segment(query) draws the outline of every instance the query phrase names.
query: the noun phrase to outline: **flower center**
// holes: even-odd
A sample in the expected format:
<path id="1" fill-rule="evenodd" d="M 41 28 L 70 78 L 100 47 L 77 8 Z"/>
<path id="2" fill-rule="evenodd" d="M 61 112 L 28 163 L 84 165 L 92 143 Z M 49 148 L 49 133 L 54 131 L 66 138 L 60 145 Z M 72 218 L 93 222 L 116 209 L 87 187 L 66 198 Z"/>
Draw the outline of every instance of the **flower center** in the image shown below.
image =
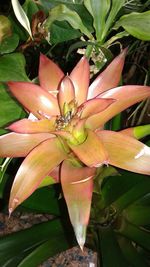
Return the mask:
<path id="1" fill-rule="evenodd" d="M 70 101 L 72 102 L 67 103 L 65 102 L 63 106 L 63 110 L 61 115 L 59 116 L 57 116 L 56 121 L 56 130 L 60 130 L 64 129 L 70 124 L 72 119 L 77 115 L 77 104 L 75 100 Z"/>
<path id="2" fill-rule="evenodd" d="M 73 116 L 72 112 L 70 111 L 65 114 L 66 115 L 57 116 L 56 121 L 56 130 L 60 130 L 66 128 L 66 126 L 68 126 Z"/>

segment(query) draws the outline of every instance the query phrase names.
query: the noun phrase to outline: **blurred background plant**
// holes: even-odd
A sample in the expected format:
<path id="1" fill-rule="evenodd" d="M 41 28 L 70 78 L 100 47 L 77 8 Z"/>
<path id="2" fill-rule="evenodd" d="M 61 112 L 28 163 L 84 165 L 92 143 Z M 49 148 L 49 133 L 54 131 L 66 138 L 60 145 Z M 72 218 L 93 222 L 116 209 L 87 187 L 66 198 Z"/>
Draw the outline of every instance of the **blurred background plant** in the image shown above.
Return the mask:
<path id="1" fill-rule="evenodd" d="M 81 56 L 84 53 L 89 59 L 91 68 L 91 78 L 96 77 L 97 72 L 103 70 L 109 63 L 123 48 L 128 47 L 128 51 L 121 84 L 133 84 L 150 85 L 150 62 L 149 58 L 150 48 L 150 0 L 136 0 L 38 0 L 29 0 L 21 1 L 1 1 L 0 8 L 0 134 L 5 133 L 4 127 L 14 121 L 27 116 L 20 106 L 10 95 L 5 84 L 8 81 L 25 81 L 36 80 L 38 69 L 39 56 L 40 52 L 52 58 L 67 73 L 73 68 Z M 100 262 L 102 267 L 115 267 L 119 266 L 144 267 L 150 266 L 150 182 L 149 177 L 116 169 L 111 167 L 101 168 L 95 179 L 95 186 L 93 196 L 91 216 L 86 245 L 98 252 Z M 72 246 L 75 242 L 73 235 L 67 234 L 73 232 L 70 224 L 63 199 L 59 197 L 61 192 L 58 185 L 40 188 L 17 209 L 22 210 L 47 213 L 54 215 L 54 220 L 40 224 L 29 229 L 0 238 L 0 266 L 6 266 L 35 267 L 49 257 Z M 118 115 L 106 124 L 106 129 L 119 130 L 127 127 L 150 124 L 150 100 L 148 99 Z M 8 202 L 8 197 L 12 181 L 20 163 L 20 160 L 6 158 L 8 159 L 0 159 L 0 184 L 1 212 L 6 211 Z M 148 125 L 143 141 L 149 146 L 150 142 L 148 135 L 150 131 Z"/>

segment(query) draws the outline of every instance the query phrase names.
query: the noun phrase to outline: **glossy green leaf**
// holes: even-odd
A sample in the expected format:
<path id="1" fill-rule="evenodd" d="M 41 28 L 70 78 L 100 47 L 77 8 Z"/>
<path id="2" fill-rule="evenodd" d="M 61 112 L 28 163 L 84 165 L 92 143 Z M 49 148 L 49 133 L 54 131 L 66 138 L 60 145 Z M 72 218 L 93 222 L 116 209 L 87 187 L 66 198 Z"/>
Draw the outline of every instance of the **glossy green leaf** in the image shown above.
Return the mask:
<path id="1" fill-rule="evenodd" d="M 59 5 L 50 10 L 49 15 L 49 16 L 46 21 L 44 25 L 46 29 L 48 29 L 52 26 L 51 25 L 55 20 L 62 21 L 66 20 L 74 29 L 78 29 L 89 38 L 91 38 L 92 37 L 90 33 L 87 28 L 86 28 L 82 22 L 82 21 L 78 14 L 74 11 L 73 11 L 65 6 L 66 5 L 60 4 L 62 5 Z"/>
<path id="2" fill-rule="evenodd" d="M 5 54 L 13 52 L 17 47 L 19 43 L 19 37 L 18 35 L 14 33 L 14 34 L 3 39 L 3 40 L 0 45 L 0 54 Z"/>
<path id="3" fill-rule="evenodd" d="M 0 84 L 0 118 L 0 127 L 2 127 L 13 121 L 20 119 L 24 113 L 20 105 L 11 97 L 6 88 L 7 87 L 2 84 Z"/>
<path id="4" fill-rule="evenodd" d="M 25 59 L 23 55 L 24 54 L 18 53 L 12 53 L 14 54 L 4 55 L 1 57 L 0 58 L 0 81 L 2 82 L 6 82 L 11 80 L 16 81 L 29 81 L 29 80 L 26 74 L 25 69 Z"/>
<path id="5" fill-rule="evenodd" d="M 117 242 L 115 235 L 113 231 L 110 227 L 99 228 L 99 233 L 101 255 L 103 266 L 104 267 L 126 267 L 128 266 L 126 261 Z"/>
<path id="6" fill-rule="evenodd" d="M 59 220 L 54 220 L 46 222 L 34 226 L 28 229 L 23 230 L 12 234 L 7 236 L 1 237 L 0 242 L 0 266 L 5 266 L 4 264 L 8 261 L 15 257 L 16 257 L 21 253 L 25 251 L 30 251 L 31 248 L 35 248 L 35 246 L 37 246 L 50 239 L 53 241 L 55 240 L 55 236 L 63 235 L 63 229 L 61 224 Z M 60 237 L 60 242 L 61 244 L 62 240 Z"/>
<path id="7" fill-rule="evenodd" d="M 90 8 L 92 12 L 94 27 L 96 31 L 96 35 L 97 41 L 101 41 L 102 39 L 102 35 L 105 25 L 106 17 L 108 13 L 110 7 L 111 1 L 109 0 L 103 0 L 99 1 L 91 0 L 90 3 L 91 7 Z"/>
<path id="8" fill-rule="evenodd" d="M 26 200 L 22 203 L 22 206 L 27 208 L 32 209 L 39 212 L 46 213 L 54 214 L 55 215 L 59 215 L 60 213 L 59 209 L 58 196 L 56 196 L 56 193 L 53 186 L 49 186 L 51 187 L 45 187 L 37 190 Z"/>
<path id="9" fill-rule="evenodd" d="M 114 28 L 117 29 L 121 26 L 128 32 L 135 37 L 141 40 L 148 41 L 150 40 L 150 10 L 142 13 L 139 13 L 133 12 L 127 15 L 122 16 L 119 20 L 115 25 Z"/>
<path id="10" fill-rule="evenodd" d="M 67 22 L 63 21 L 62 22 L 56 21 L 58 22 L 53 23 L 51 27 L 51 32 L 50 39 L 52 44 L 55 44 L 70 40 L 78 38 L 82 35 L 81 34 L 78 30 L 73 29 Z"/>

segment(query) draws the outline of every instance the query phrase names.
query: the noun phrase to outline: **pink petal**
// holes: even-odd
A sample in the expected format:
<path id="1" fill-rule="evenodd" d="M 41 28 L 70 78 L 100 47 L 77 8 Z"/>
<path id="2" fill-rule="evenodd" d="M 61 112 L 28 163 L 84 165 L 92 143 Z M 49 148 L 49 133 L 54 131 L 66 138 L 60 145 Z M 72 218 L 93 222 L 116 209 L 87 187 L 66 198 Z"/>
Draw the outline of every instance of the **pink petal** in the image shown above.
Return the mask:
<path id="1" fill-rule="evenodd" d="M 117 114 L 136 103 L 141 101 L 149 97 L 150 97 L 150 87 L 146 86 L 134 85 L 129 85 L 127 86 L 123 86 L 114 88 L 107 91 L 102 94 L 99 95 L 100 98 L 111 98 L 116 99 L 116 102 L 112 103 L 109 107 L 100 113 L 95 115 L 94 115 L 88 119 L 86 123 L 87 127 L 88 127 L 92 129 L 96 129 L 103 125 L 109 120 Z"/>
<path id="2" fill-rule="evenodd" d="M 119 84 L 121 77 L 121 75 L 124 64 L 126 53 L 126 49 L 116 57 L 108 66 L 103 72 L 99 74 L 99 75 L 90 86 L 89 88 L 88 95 L 88 99 L 90 99 L 107 90 L 115 87 Z"/>
<path id="3" fill-rule="evenodd" d="M 61 182 L 65 199 L 67 204 L 68 209 L 71 222 L 74 228 L 75 234 L 78 242 L 82 250 L 84 245 L 86 236 L 86 230 L 89 220 L 91 203 L 93 188 L 93 181 L 92 177 L 94 176 L 95 172 L 95 168 L 81 167 L 74 166 L 69 160 L 67 160 L 63 162 L 61 169 Z M 83 182 L 78 183 L 79 180 Z"/>
<path id="4" fill-rule="evenodd" d="M 52 116 L 60 114 L 59 113 L 59 109 L 58 105 L 57 100 L 54 96 L 45 91 L 39 86 L 32 83 L 26 82 L 9 82 L 8 85 L 10 90 L 17 99 L 28 111 L 32 113 L 37 117 L 39 118 L 44 117 L 48 117 Z"/>
<path id="5" fill-rule="evenodd" d="M 100 131 L 96 133 L 99 135 L 99 136 L 104 145 L 106 150 L 107 150 L 109 158 L 109 162 L 110 164 L 120 168 L 128 170 L 133 172 L 145 174 L 149 175 L 150 173 L 150 147 L 147 146 L 133 138 L 117 132 L 109 131 Z"/>
<path id="6" fill-rule="evenodd" d="M 61 82 L 59 88 L 58 98 L 58 102 L 60 107 L 61 112 L 63 113 L 64 109 L 64 104 L 68 104 L 70 102 L 75 99 L 75 93 L 73 84 L 70 78 L 68 77 L 70 76 L 65 76 L 65 77 Z"/>
<path id="7" fill-rule="evenodd" d="M 105 109 L 114 102 L 116 101 L 113 99 L 105 99 L 99 98 L 96 98 L 89 100 L 84 103 L 78 107 L 80 113 L 80 109 L 81 111 L 81 118 L 86 118 L 91 116 L 104 110 Z"/>
<path id="8" fill-rule="evenodd" d="M 53 91 L 58 90 L 58 86 L 61 80 L 64 76 L 64 74 L 60 68 L 51 60 L 47 57 L 45 55 L 41 54 L 40 56 L 39 73 L 39 79 L 41 87 L 47 91 Z"/>
<path id="9" fill-rule="evenodd" d="M 27 119 L 23 119 L 13 123 L 6 128 L 9 129 L 12 131 L 19 133 L 42 133 L 47 132 L 47 133 L 55 130 L 55 125 L 56 117 L 52 117 L 50 120 L 46 119 L 34 121 Z"/>
<path id="10" fill-rule="evenodd" d="M 67 155 L 63 149 L 58 139 L 56 138 L 52 138 L 50 139 L 45 141 L 40 144 L 34 149 L 33 149 L 23 162 L 18 171 L 15 178 L 11 191 L 9 205 L 9 209 L 10 213 L 20 204 L 35 191 L 45 177 L 58 165 L 67 157 Z"/>
<path id="11" fill-rule="evenodd" d="M 72 71 L 70 75 L 70 77 L 72 81 L 75 88 L 76 101 L 77 101 L 78 106 L 84 102 L 87 98 L 88 89 L 89 85 L 90 72 L 88 60 L 87 61 L 86 57 L 82 57 L 81 59 Z"/>
<path id="12" fill-rule="evenodd" d="M 8 134 L 7 134 L 0 136 L 0 157 L 24 157 L 35 147 L 40 143 L 47 139 L 53 138 L 51 134 L 42 133 L 38 134 L 22 134 L 14 133 L 10 133 Z"/>
<path id="13" fill-rule="evenodd" d="M 74 145 L 69 142 L 68 143 L 69 146 L 72 150 L 82 162 L 86 165 L 90 167 L 99 167 L 103 164 L 107 164 L 108 160 L 107 152 L 106 151 L 103 145 L 103 144 L 97 135 L 97 134 L 90 130 L 88 130 L 88 134 L 86 139 L 83 143 L 78 145 Z"/>

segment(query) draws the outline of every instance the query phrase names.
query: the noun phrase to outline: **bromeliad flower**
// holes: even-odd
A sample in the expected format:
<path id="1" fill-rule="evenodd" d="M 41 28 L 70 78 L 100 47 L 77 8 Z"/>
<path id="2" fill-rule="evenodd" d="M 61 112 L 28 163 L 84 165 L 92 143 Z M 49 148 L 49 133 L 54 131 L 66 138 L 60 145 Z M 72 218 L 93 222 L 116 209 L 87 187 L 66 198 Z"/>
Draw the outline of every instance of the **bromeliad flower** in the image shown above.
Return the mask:
<path id="1" fill-rule="evenodd" d="M 126 132 L 116 132 L 103 130 L 103 125 L 114 116 L 130 106 L 150 96 L 150 87 L 137 85 L 116 87 L 119 82 L 125 58 L 125 51 L 123 51 L 96 79 L 89 87 L 89 62 L 84 56 L 75 67 L 69 76 L 65 76 L 58 66 L 45 56 L 40 55 L 39 78 L 40 86 L 29 82 L 9 82 L 8 85 L 12 93 L 25 108 L 29 112 L 33 115 L 28 118 L 15 122 L 8 127 L 12 132 L 4 135 L 0 137 L 0 157 L 26 157 L 19 169 L 16 175 L 12 188 L 10 196 L 9 209 L 10 213 L 37 189 L 46 176 L 53 176 L 54 182 L 60 182 L 62 186 L 63 192 L 67 205 L 71 222 L 73 226 L 77 240 L 82 249 L 85 242 L 86 230 L 89 218 L 91 201 L 93 188 L 93 178 L 96 172 L 96 169 L 104 164 L 108 164 L 134 172 L 146 174 L 150 174 L 149 162 L 150 158 L 150 148 L 140 142 Z"/>

